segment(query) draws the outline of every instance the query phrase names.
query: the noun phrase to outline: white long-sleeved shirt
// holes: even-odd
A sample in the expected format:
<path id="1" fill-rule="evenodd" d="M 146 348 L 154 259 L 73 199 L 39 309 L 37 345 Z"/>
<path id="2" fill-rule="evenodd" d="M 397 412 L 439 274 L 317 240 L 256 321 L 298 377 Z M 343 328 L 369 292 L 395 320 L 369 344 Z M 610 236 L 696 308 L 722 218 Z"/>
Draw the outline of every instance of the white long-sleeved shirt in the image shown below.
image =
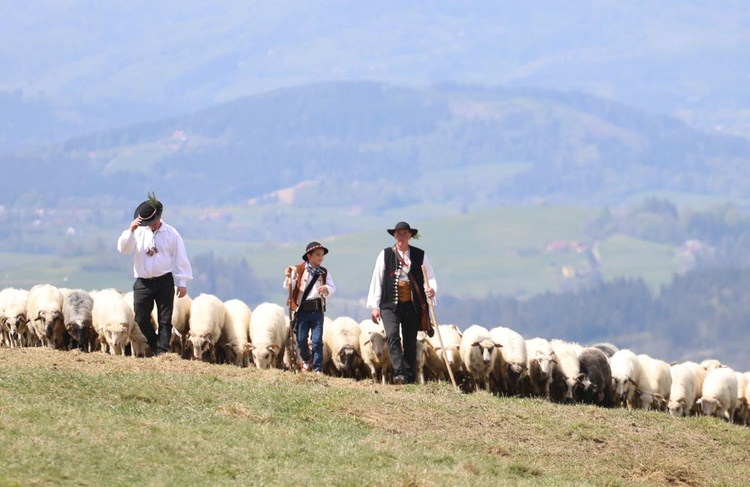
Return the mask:
<path id="1" fill-rule="evenodd" d="M 383 281 L 383 277 L 385 266 L 385 250 L 381 250 L 376 260 L 375 266 L 372 277 L 367 300 L 367 308 L 372 309 L 379 309 L 382 295 Z M 427 275 L 428 281 L 425 286 L 425 291 L 428 286 L 437 292 L 437 285 L 434 272 L 426 253 L 424 254 L 423 262 Z M 404 261 L 403 271 L 399 279 L 401 281 L 409 281 L 408 274 L 411 265 L 410 254 L 410 248 L 403 252 L 396 250 Z M 414 269 L 415 272 L 422 272 L 422 269 Z M 433 297 L 433 303 L 436 304 L 436 297 Z"/>
<path id="2" fill-rule="evenodd" d="M 320 298 L 322 297 L 319 292 L 318 288 L 323 284 L 321 275 L 318 279 L 305 300 L 310 300 Z M 336 287 L 332 277 L 330 271 L 327 271 L 325 284 L 328 289 L 328 294 L 325 296 L 328 297 L 336 291 Z M 288 290 L 290 285 L 293 286 L 298 286 L 298 279 L 291 279 L 286 277 L 283 284 L 283 288 Z M 310 278 L 311 274 L 305 269 L 301 277 L 301 282 L 305 283 L 301 290 L 305 289 Z M 301 291 L 297 299 L 301 299 L 302 295 Z"/>
<path id="3" fill-rule="evenodd" d="M 186 286 L 187 281 L 193 278 L 191 265 L 189 261 L 181 235 L 171 226 L 162 221 L 160 228 L 155 233 L 147 226 L 138 227 L 133 233 L 128 229 L 121 234 L 117 243 L 118 252 L 122 254 L 135 253 L 133 272 L 135 278 L 152 278 L 159 277 L 171 271 L 177 286 Z M 159 250 L 151 256 L 147 255 L 146 250 L 155 247 Z"/>

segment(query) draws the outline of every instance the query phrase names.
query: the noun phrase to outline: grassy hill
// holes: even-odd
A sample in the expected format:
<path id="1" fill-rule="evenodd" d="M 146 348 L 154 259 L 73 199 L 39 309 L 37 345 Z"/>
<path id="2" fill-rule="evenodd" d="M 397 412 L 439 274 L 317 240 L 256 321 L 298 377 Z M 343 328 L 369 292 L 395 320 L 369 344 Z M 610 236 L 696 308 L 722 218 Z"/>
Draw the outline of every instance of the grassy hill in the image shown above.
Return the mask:
<path id="1" fill-rule="evenodd" d="M 164 485 L 550 485 L 674 485 L 697 486 L 744 485 L 747 479 L 749 429 L 710 418 L 675 419 L 659 413 L 556 405 L 536 399 L 496 398 L 485 393 L 458 394 L 446 383 L 431 383 L 425 386 L 385 386 L 328 377 L 302 376 L 276 370 L 263 371 L 180 360 L 174 356 L 146 359 L 32 349 L 1 349 L 0 354 L 0 440 L 4 447 L 0 485 L 100 485 L 123 484 Z"/>

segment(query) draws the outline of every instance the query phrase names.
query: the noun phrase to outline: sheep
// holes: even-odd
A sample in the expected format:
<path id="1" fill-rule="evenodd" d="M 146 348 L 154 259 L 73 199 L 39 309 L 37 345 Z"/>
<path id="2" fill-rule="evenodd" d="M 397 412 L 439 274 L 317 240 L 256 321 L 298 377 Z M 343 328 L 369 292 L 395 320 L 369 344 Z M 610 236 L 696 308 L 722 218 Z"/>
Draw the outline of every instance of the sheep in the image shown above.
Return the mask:
<path id="1" fill-rule="evenodd" d="M 331 375 L 337 375 L 341 377 L 353 378 L 362 361 L 360 346 L 360 340 L 361 330 L 358 322 L 348 316 L 335 318 L 329 326 L 324 326 L 323 335 L 323 368 Z"/>
<path id="2" fill-rule="evenodd" d="M 550 385 L 550 400 L 557 402 L 567 402 L 569 403 L 574 401 L 574 395 L 579 384 L 580 365 L 578 356 L 574 348 L 568 343 L 564 341 L 555 339 L 549 342 L 557 358 L 557 366 L 554 368 L 553 379 Z"/>
<path id="3" fill-rule="evenodd" d="M 740 372 L 735 372 L 738 383 L 738 391 L 736 407 L 733 417 L 735 423 L 743 425 L 747 424 L 748 416 L 748 402 L 746 396 L 748 385 L 748 377 L 744 374 Z"/>
<path id="4" fill-rule="evenodd" d="M 63 297 L 58 288 L 49 284 L 40 284 L 30 288 L 27 305 L 27 315 L 31 329 L 37 340 L 37 345 L 47 346 L 57 349 L 65 349 L 65 328 L 62 311 Z"/>
<path id="5" fill-rule="evenodd" d="M 557 358 L 553 349 L 549 342 L 545 339 L 541 338 L 526 339 L 527 357 L 527 365 L 528 377 L 526 381 L 527 385 L 525 388 L 529 394 L 540 397 L 550 398 L 550 386 L 557 364 Z"/>
<path id="6" fill-rule="evenodd" d="M 465 330 L 462 336 L 459 350 L 468 377 L 474 384 L 474 389 L 477 393 L 481 388 L 490 391 L 489 376 L 492 369 L 491 366 L 501 345 L 494 342 L 488 329 L 475 324 Z"/>
<path id="7" fill-rule="evenodd" d="M 187 294 L 180 299 L 175 292 L 173 303 L 173 309 L 171 321 L 172 327 L 172 335 L 170 339 L 170 351 L 184 357 L 188 332 L 191 306 L 192 300 Z M 158 337 L 158 308 L 154 306 L 151 317 L 154 328 Z"/>
<path id="8" fill-rule="evenodd" d="M 250 340 L 252 344 L 253 362 L 258 369 L 278 368 L 283 367 L 284 356 L 288 338 L 288 325 L 286 315 L 283 308 L 276 303 L 264 302 L 253 308 L 250 323 Z"/>
<path id="9" fill-rule="evenodd" d="M 416 362 L 415 381 L 420 384 L 425 384 L 425 365 L 428 361 L 431 362 L 435 360 L 435 353 L 431 345 L 427 340 L 428 336 L 425 332 L 419 331 L 417 335 L 416 348 Z"/>
<path id="10" fill-rule="evenodd" d="M 702 367 L 708 372 L 710 372 L 716 368 L 725 367 L 719 360 L 713 359 L 706 359 L 700 363 L 701 367 Z"/>
<path id="11" fill-rule="evenodd" d="M 94 350 L 97 338 L 97 334 L 93 327 L 93 299 L 89 293 L 81 289 L 76 289 L 63 292 L 64 299 L 63 302 L 63 318 L 66 331 L 73 340 L 71 344 L 77 346 L 81 351 L 90 352 Z"/>
<path id="12" fill-rule="evenodd" d="M 94 329 L 98 334 L 103 351 L 107 352 L 112 355 L 125 355 L 125 347 L 130 343 L 133 356 L 145 356 L 148 348 L 147 340 L 134 320 L 134 313 L 126 297 L 116 290 L 111 288 L 98 291 L 93 294 L 92 322 Z"/>
<path id="13" fill-rule="evenodd" d="M 438 325 L 438 333 L 428 336 L 427 340 L 431 348 L 432 352 L 429 356 L 425 366 L 438 380 L 448 380 L 449 376 L 448 367 L 446 361 L 451 368 L 454 378 L 457 382 L 464 373 L 464 368 L 460 353 L 460 345 L 462 336 L 461 332 L 457 326 L 453 324 Z"/>
<path id="14" fill-rule="evenodd" d="M 609 407 L 612 405 L 612 378 L 610 366 L 606 356 L 601 350 L 594 348 L 584 348 L 578 356 L 580 369 L 579 380 L 581 385 L 578 389 L 579 397 L 581 401 L 587 404 L 595 404 L 600 406 Z"/>
<path id="15" fill-rule="evenodd" d="M 750 372 L 745 372 L 744 375 L 746 380 L 748 381 L 744 391 L 744 401 L 750 409 Z M 750 412 L 749 410 L 745 417 L 745 425 L 750 426 Z M 738 380 L 738 395 L 739 393 L 739 382 Z"/>
<path id="16" fill-rule="evenodd" d="M 698 401 L 701 406 L 701 411 L 704 416 L 712 416 L 723 418 L 728 422 L 732 421 L 738 395 L 738 381 L 733 369 L 726 367 L 714 367 L 707 375 L 704 381 L 702 396 Z"/>
<path id="17" fill-rule="evenodd" d="M 698 416 L 702 414 L 700 406 L 697 401 L 702 395 L 702 390 L 704 381 L 708 371 L 696 362 L 689 361 L 681 363 L 691 369 L 696 380 L 695 395 L 692 408 L 688 413 L 692 416 Z"/>
<path id="18" fill-rule="evenodd" d="M 622 349 L 614 353 L 610 360 L 610 364 L 614 393 L 614 399 L 617 404 L 630 410 L 636 408 L 636 393 L 637 385 L 640 375 L 640 363 L 635 353 L 628 349 Z"/>
<path id="19" fill-rule="evenodd" d="M 609 360 L 619 349 L 614 345 L 610 343 L 602 342 L 604 343 L 597 343 L 590 346 L 590 348 L 596 348 L 604 352 Z"/>
<path id="20" fill-rule="evenodd" d="M 688 415 L 692 408 L 695 401 L 696 378 L 694 372 L 688 365 L 682 364 L 675 364 L 670 367 L 671 377 L 672 379 L 668 405 L 669 414 L 674 417 L 684 417 Z"/>
<path id="21" fill-rule="evenodd" d="M 226 309 L 223 302 L 216 295 L 202 293 L 191 302 L 191 320 L 188 333 L 186 354 L 193 360 L 206 361 L 212 363 L 216 363 L 216 346 L 221 336 L 226 320 Z"/>
<path id="22" fill-rule="evenodd" d="M 527 351 L 526 342 L 520 334 L 508 327 L 495 327 L 489 331 L 493 341 L 501 345 L 500 352 L 496 358 L 491 375 L 495 390 L 493 392 L 503 394 L 507 396 L 513 396 L 518 394 L 520 385 L 527 373 Z"/>
<path id="23" fill-rule="evenodd" d="M 245 367 L 249 365 L 252 347 L 249 341 L 249 329 L 252 313 L 248 305 L 239 299 L 233 299 L 224 302 L 226 313 L 226 319 L 221 336 L 220 344 L 224 347 L 226 354 L 227 361 L 241 367 Z"/>
<path id="24" fill-rule="evenodd" d="M 653 358 L 645 354 L 641 354 L 637 356 L 640 364 L 640 374 L 637 383 L 637 388 L 636 395 L 639 401 L 640 409 L 665 411 L 668 403 L 672 380 L 670 366 L 667 362 Z"/>
<path id="25" fill-rule="evenodd" d="M 386 376 L 385 372 L 390 362 L 390 358 L 387 345 L 384 327 L 380 324 L 376 324 L 369 319 L 360 322 L 360 350 L 366 374 L 375 382 L 381 381 L 384 385 L 386 382 Z"/>
<path id="26" fill-rule="evenodd" d="M 7 288 L 0 291 L 0 327 L 3 331 L 3 335 L 8 346 L 12 348 L 27 346 L 27 336 L 29 320 L 27 314 L 27 307 L 29 291 L 20 289 L 11 288 Z"/>

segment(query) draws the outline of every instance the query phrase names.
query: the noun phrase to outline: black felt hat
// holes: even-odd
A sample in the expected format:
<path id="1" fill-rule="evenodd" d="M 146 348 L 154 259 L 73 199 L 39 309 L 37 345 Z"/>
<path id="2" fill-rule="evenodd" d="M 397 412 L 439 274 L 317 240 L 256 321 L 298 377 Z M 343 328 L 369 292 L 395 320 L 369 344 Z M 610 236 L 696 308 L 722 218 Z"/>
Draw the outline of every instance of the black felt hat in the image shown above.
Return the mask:
<path id="1" fill-rule="evenodd" d="M 156 199 L 154 193 L 148 193 L 149 199 L 141 203 L 136 209 L 134 213 L 134 219 L 138 217 L 142 219 L 140 226 L 151 226 L 157 219 L 161 217 L 163 210 L 163 204 Z"/>
<path id="2" fill-rule="evenodd" d="M 318 242 L 314 241 L 312 242 L 311 242 L 307 245 L 305 253 L 302 257 L 303 260 L 307 262 L 308 260 L 308 254 L 313 251 L 319 248 L 322 248 L 324 252 L 324 255 L 328 253 L 328 249 Z"/>
<path id="3" fill-rule="evenodd" d="M 402 221 L 397 223 L 395 227 L 392 229 L 388 229 L 387 232 L 391 235 L 393 236 L 397 230 L 405 230 L 403 229 L 410 231 L 412 238 L 416 236 L 419 230 L 411 228 L 409 224 L 406 222 Z"/>

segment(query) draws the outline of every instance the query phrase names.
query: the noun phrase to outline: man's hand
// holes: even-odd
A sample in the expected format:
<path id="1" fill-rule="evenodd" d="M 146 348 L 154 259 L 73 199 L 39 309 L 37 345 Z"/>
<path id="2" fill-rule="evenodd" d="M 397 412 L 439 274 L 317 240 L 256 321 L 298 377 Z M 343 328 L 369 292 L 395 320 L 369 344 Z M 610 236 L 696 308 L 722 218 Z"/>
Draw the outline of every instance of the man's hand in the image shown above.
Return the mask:
<path id="1" fill-rule="evenodd" d="M 371 318 L 374 323 L 379 323 L 380 318 L 381 318 L 380 310 L 374 307 L 371 311 Z"/>
<path id="2" fill-rule="evenodd" d="M 184 286 L 178 286 L 176 290 L 176 294 L 178 298 L 182 298 L 182 297 L 186 296 L 187 292 L 187 288 Z"/>
<path id="3" fill-rule="evenodd" d="M 140 225 L 142 221 L 141 216 L 137 216 L 131 223 L 128 229 L 132 232 L 131 233 L 135 231 Z"/>
<path id="4" fill-rule="evenodd" d="M 428 298 L 432 299 L 435 295 L 435 293 L 434 289 L 430 288 L 427 288 L 426 290 L 426 294 Z"/>

